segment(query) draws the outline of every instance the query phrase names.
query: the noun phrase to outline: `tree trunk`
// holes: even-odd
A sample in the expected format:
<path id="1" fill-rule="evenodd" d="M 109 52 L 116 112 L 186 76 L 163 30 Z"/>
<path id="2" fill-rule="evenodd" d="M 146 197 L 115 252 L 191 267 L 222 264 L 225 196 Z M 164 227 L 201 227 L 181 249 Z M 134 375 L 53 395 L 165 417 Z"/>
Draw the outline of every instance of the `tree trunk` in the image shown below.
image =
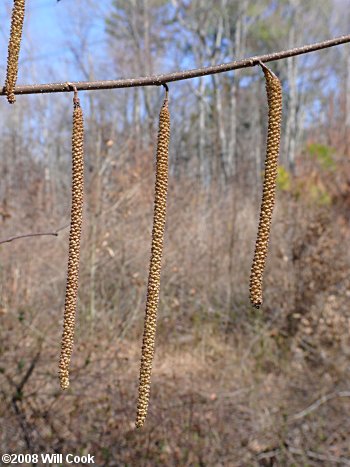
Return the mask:
<path id="1" fill-rule="evenodd" d="M 296 81 L 297 75 L 297 60 L 294 56 L 287 59 L 287 75 L 289 91 L 289 97 L 287 113 L 287 117 L 285 135 L 285 149 L 284 151 L 288 168 L 294 173 L 295 165 L 296 139 L 297 128 L 296 127 L 297 97 L 297 85 Z M 292 2 L 291 24 L 288 43 L 291 48 L 295 44 L 296 32 L 296 28 L 295 24 L 297 3 Z"/>
<path id="2" fill-rule="evenodd" d="M 350 156 L 350 52 L 348 49 L 347 56 L 347 66 L 346 87 L 346 108 L 345 110 L 346 114 L 345 119 L 345 123 L 346 139 L 345 137 L 346 145 L 346 155 Z"/>
<path id="3" fill-rule="evenodd" d="M 198 137 L 198 147 L 199 165 L 199 169 L 200 179 L 204 186 L 208 187 L 210 183 L 210 173 L 208 165 L 208 161 L 206 157 L 205 150 L 206 139 L 205 138 L 205 102 L 204 98 L 205 86 L 204 78 L 200 78 L 200 81 L 198 95 L 199 102 Z"/>

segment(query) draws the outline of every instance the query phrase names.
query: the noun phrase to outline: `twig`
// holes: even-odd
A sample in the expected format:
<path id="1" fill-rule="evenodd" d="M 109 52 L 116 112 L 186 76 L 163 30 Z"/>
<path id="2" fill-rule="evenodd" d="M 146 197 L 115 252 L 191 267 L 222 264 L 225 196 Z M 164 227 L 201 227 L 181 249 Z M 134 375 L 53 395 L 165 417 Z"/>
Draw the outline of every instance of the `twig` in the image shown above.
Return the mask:
<path id="1" fill-rule="evenodd" d="M 308 53 L 327 48 L 336 46 L 350 42 L 350 34 L 332 39 L 300 47 L 278 52 L 253 57 L 245 59 L 207 67 L 146 77 L 141 77 L 125 79 L 101 81 L 85 82 L 68 82 L 16 86 L 14 91 L 16 95 L 25 94 L 37 94 L 59 92 L 69 92 L 74 85 L 78 91 L 85 90 L 94 90 L 135 87 L 148 86 L 158 86 L 166 83 L 225 72 L 237 69 L 252 67 L 260 64 L 260 62 L 268 62 Z M 5 88 L 3 88 L 0 95 L 5 95 Z"/>
<path id="2" fill-rule="evenodd" d="M 275 457 L 279 454 L 280 450 L 279 448 L 276 449 L 264 452 L 261 453 L 257 455 L 257 459 L 259 460 L 266 459 L 270 459 Z"/>
<path id="3" fill-rule="evenodd" d="M 308 407 L 300 412 L 296 414 L 291 417 L 292 420 L 297 420 L 302 418 L 308 415 L 319 408 L 320 406 L 329 401 L 335 398 L 337 398 L 350 397 L 350 391 L 339 391 L 341 392 L 336 392 L 328 394 L 323 396 Z"/>
<path id="4" fill-rule="evenodd" d="M 16 387 L 15 392 L 12 397 L 11 402 L 14 410 L 18 418 L 19 423 L 21 428 L 23 432 L 24 439 L 27 447 L 30 452 L 33 453 L 33 451 L 30 433 L 29 426 L 25 412 L 20 406 L 20 402 L 22 401 L 23 393 L 23 389 L 26 384 L 30 378 L 39 360 L 41 352 L 41 347 L 34 357 L 28 369 L 22 379 Z"/>
<path id="5" fill-rule="evenodd" d="M 16 387 L 16 393 L 14 397 L 16 400 L 20 399 L 23 392 L 23 389 L 25 385 L 28 381 L 32 374 L 39 360 L 41 352 L 41 348 L 40 348 L 33 359 L 27 371 L 20 382 Z"/>
<path id="6" fill-rule="evenodd" d="M 344 457 L 339 457 L 331 455 L 326 455 L 315 452 L 308 450 L 305 451 L 301 449 L 297 449 L 292 447 L 288 447 L 288 450 L 293 454 L 299 455 L 306 456 L 312 459 L 316 459 L 321 461 L 325 461 L 330 463 L 339 464 L 343 466 L 350 466 L 350 460 Z"/>
<path id="7" fill-rule="evenodd" d="M 8 243 L 18 239 L 26 238 L 30 237 L 45 236 L 55 236 L 57 237 L 59 232 L 63 230 L 69 226 L 67 225 L 65 226 L 60 228 L 55 232 L 51 232 L 35 233 L 25 234 L 11 237 L 7 239 L 1 240 L 0 239 L 0 244 Z"/>
<path id="8" fill-rule="evenodd" d="M 314 459 L 322 461 L 326 461 L 333 464 L 350 465 L 350 460 L 344 457 L 339 457 L 329 454 L 328 455 L 319 453 L 309 450 L 304 450 L 295 448 L 291 446 L 286 446 L 287 451 L 288 451 L 292 454 L 303 456 L 305 456 L 311 459 Z M 270 459 L 278 456 L 281 451 L 279 448 L 258 454 L 257 458 L 260 460 L 265 459 Z"/>

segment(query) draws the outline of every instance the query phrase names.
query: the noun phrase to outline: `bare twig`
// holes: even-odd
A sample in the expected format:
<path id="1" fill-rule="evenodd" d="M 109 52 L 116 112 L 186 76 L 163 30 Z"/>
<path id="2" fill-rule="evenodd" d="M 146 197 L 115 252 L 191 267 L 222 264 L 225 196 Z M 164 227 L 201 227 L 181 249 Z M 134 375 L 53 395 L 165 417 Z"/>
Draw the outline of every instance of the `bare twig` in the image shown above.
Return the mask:
<path id="1" fill-rule="evenodd" d="M 350 459 L 348 459 L 344 457 L 338 457 L 330 454 L 328 455 L 322 454 L 308 450 L 305 451 L 301 449 L 297 449 L 292 447 L 288 447 L 288 450 L 293 454 L 305 456 L 305 455 L 311 459 L 314 459 L 327 462 L 327 463 L 338 464 L 342 465 L 343 466 L 350 466 Z"/>
<path id="2" fill-rule="evenodd" d="M 33 451 L 29 426 L 25 412 L 22 408 L 20 403 L 21 403 L 23 396 L 23 391 L 24 387 L 30 378 L 39 360 L 41 352 L 41 347 L 34 357 L 28 369 L 21 380 L 17 386 L 16 384 L 15 392 L 13 395 L 11 400 L 13 408 L 18 418 L 19 423 L 22 430 L 25 442 L 28 449 L 32 454 Z"/>
<path id="3" fill-rule="evenodd" d="M 37 94 L 59 92 L 69 92 L 74 85 L 78 91 L 85 90 L 94 90 L 135 87 L 150 86 L 157 86 L 171 82 L 184 80 L 202 76 L 215 74 L 243 68 L 251 67 L 262 64 L 260 62 L 267 62 L 279 60 L 298 55 L 304 54 L 350 42 L 350 34 L 332 39 L 300 47 L 278 52 L 253 57 L 245 59 L 207 67 L 153 76 L 114 80 L 86 82 L 74 82 L 67 84 L 67 82 L 16 86 L 15 90 L 15 94 Z M 5 87 L 0 94 L 5 96 Z"/>
<path id="4" fill-rule="evenodd" d="M 300 412 L 296 414 L 291 417 L 292 420 L 297 420 L 302 418 L 308 415 L 316 410 L 322 405 L 335 398 L 339 398 L 350 397 L 350 391 L 338 391 L 340 392 L 336 392 L 324 395 L 308 407 Z"/>
<path id="5" fill-rule="evenodd" d="M 325 461 L 329 463 L 344 465 L 342 466 L 349 465 L 350 467 L 350 460 L 344 457 L 339 457 L 329 454 L 328 455 L 319 453 L 309 450 L 304 450 L 295 448 L 291 446 L 286 446 L 287 451 L 295 455 L 301 456 L 305 456 L 311 459 L 315 459 L 321 461 Z M 278 456 L 282 451 L 278 448 L 276 449 L 258 454 L 257 458 L 260 460 L 265 459 L 270 459 Z"/>
<path id="6" fill-rule="evenodd" d="M 1 240 L 0 239 L 0 244 L 8 243 L 18 239 L 33 237 L 42 236 L 55 236 L 57 237 L 59 232 L 63 230 L 69 226 L 67 225 L 65 226 L 60 228 L 55 232 L 51 232 L 35 233 L 25 234 L 11 237 L 7 239 Z"/>
<path id="7" fill-rule="evenodd" d="M 25 385 L 28 381 L 32 374 L 39 360 L 41 352 L 41 348 L 40 348 L 34 357 L 30 365 L 27 370 L 22 379 L 16 387 L 16 393 L 13 397 L 20 400 L 23 392 L 23 389 Z"/>
<path id="8" fill-rule="evenodd" d="M 257 459 L 261 460 L 264 459 L 270 459 L 275 457 L 279 454 L 280 450 L 281 449 L 274 449 L 276 450 L 272 450 L 264 452 L 263 452 L 257 455 Z"/>

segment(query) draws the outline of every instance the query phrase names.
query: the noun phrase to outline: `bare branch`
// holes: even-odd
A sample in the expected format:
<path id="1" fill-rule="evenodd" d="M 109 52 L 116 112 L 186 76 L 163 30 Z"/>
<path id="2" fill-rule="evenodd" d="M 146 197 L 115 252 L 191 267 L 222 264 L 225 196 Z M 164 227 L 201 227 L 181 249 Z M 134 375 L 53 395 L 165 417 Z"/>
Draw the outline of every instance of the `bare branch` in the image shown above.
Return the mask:
<path id="1" fill-rule="evenodd" d="M 42 236 L 55 236 L 57 237 L 59 232 L 62 230 L 63 230 L 69 226 L 67 225 L 65 226 L 60 228 L 55 232 L 32 233 L 15 236 L 8 238 L 9 239 L 0 240 L 0 245 L 2 244 L 11 242 L 18 239 L 33 237 Z"/>
<path id="2" fill-rule="evenodd" d="M 335 398 L 339 398 L 350 397 L 350 391 L 338 391 L 340 392 L 329 393 L 331 394 L 324 395 L 308 407 L 300 412 L 290 417 L 294 420 L 300 419 L 308 415 L 319 408 L 322 405 Z"/>
<path id="3" fill-rule="evenodd" d="M 308 53 L 327 48 L 336 46 L 350 42 L 350 34 L 332 39 L 300 47 L 278 52 L 253 57 L 237 61 L 201 68 L 159 75 L 135 78 L 115 80 L 86 82 L 75 82 L 70 84 L 75 85 L 78 91 L 137 87 L 152 86 L 158 86 L 166 83 L 183 80 L 225 72 L 237 69 L 252 67 L 260 64 L 260 62 L 268 62 Z M 55 83 L 31 85 L 16 86 L 15 90 L 15 94 L 19 95 L 24 94 L 37 94 L 59 92 L 68 92 L 72 88 L 65 83 Z M 3 88 L 0 95 L 5 95 L 5 88 Z"/>
<path id="4" fill-rule="evenodd" d="M 350 467 L 350 460 L 346 458 L 342 457 L 339 457 L 329 454 L 328 455 L 322 454 L 308 450 L 305 451 L 301 449 L 297 449 L 293 447 L 288 447 L 288 450 L 293 454 L 305 456 L 309 457 L 309 458 L 327 462 L 327 463 L 338 464 L 343 465 L 341 466 L 349 465 Z"/>

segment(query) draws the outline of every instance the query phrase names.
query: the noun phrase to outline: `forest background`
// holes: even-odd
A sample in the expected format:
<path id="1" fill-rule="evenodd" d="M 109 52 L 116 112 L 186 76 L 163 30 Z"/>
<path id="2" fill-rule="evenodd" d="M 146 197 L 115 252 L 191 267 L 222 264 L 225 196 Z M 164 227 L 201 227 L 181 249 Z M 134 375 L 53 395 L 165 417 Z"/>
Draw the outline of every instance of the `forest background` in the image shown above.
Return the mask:
<path id="1" fill-rule="evenodd" d="M 63 394 L 59 388 L 57 369 L 63 313 L 69 225 L 72 94 L 19 96 L 14 107 L 1 98 L 0 218 L 1 240 L 18 234 L 61 230 L 57 236 L 18 240 L 0 246 L 0 451 L 5 452 L 38 452 L 89 453 L 96 456 L 97 465 L 289 466 L 350 465 L 350 359 L 350 251 L 350 46 L 345 45 L 269 64 L 282 81 L 284 93 L 282 140 L 276 204 L 265 282 L 265 303 L 260 311 L 250 308 L 248 286 L 260 205 L 267 124 L 267 108 L 264 76 L 258 67 L 170 84 L 171 135 L 169 204 L 160 301 L 157 344 L 149 418 L 144 429 L 134 430 L 140 353 L 152 219 L 157 120 L 163 97 L 163 88 L 149 87 L 80 93 L 86 123 L 85 202 L 76 344 L 72 364 L 72 388 Z M 204 66 L 290 48 L 349 33 L 350 4 L 348 0 L 219 1 L 189 0 L 104 0 L 30 0 L 27 9 L 18 84 L 136 77 Z M 12 2 L 7 0 L 0 4 L 1 75 L 4 81 Z"/>

